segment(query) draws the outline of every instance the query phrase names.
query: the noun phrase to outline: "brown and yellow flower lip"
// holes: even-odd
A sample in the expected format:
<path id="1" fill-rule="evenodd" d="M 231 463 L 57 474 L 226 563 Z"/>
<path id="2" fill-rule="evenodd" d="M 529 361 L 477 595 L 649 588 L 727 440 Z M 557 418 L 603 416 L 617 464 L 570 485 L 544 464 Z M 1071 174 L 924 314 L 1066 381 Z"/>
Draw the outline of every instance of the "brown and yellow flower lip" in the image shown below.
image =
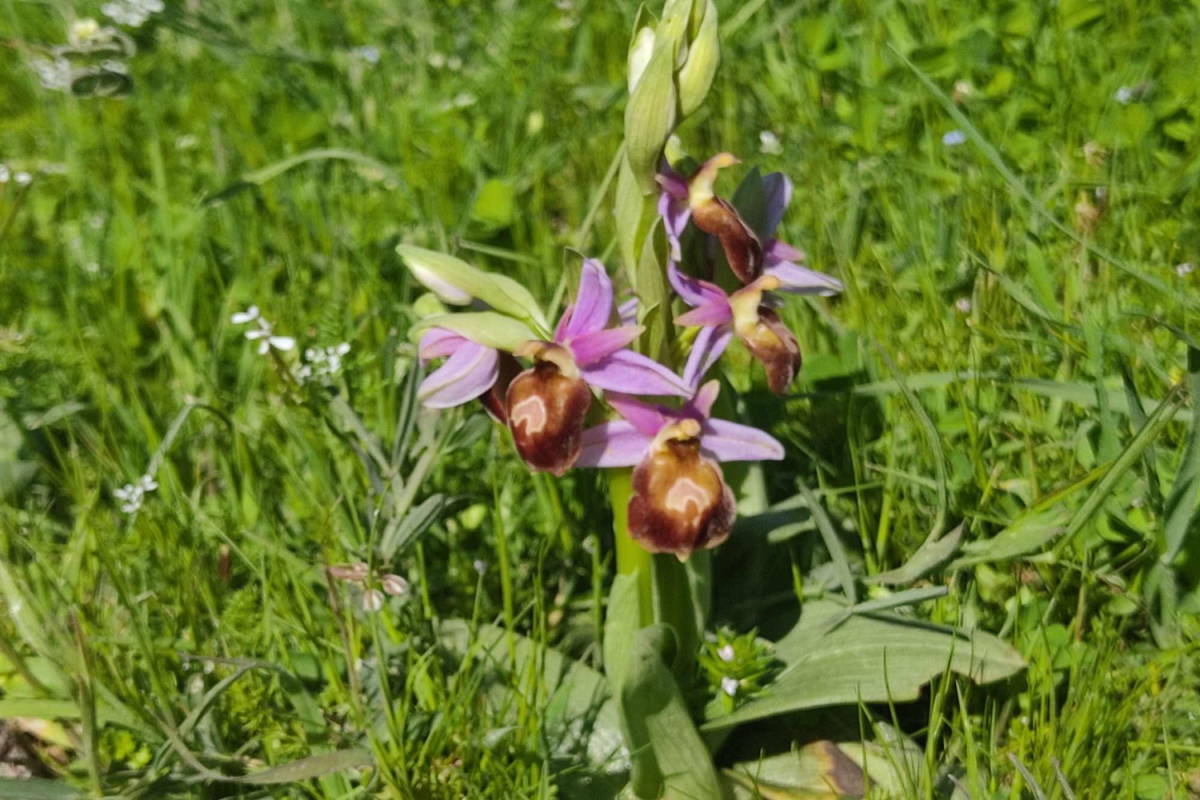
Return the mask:
<path id="1" fill-rule="evenodd" d="M 730 299 L 733 316 L 734 332 L 754 357 L 762 363 L 766 372 L 769 389 L 776 394 L 783 394 L 799 372 L 802 362 L 801 350 L 794 335 L 781 320 L 776 312 L 763 303 L 764 292 L 779 288 L 779 280 L 773 276 L 767 274 L 753 284 L 735 293 Z"/>
<path id="2" fill-rule="evenodd" d="M 728 537 L 735 517 L 735 501 L 732 493 L 725 483 L 720 466 L 700 453 L 700 423 L 693 419 L 681 419 L 662 429 L 644 458 L 635 468 L 632 475 L 633 494 L 627 511 L 630 535 L 650 552 L 673 554 L 684 561 L 696 550 L 716 547 Z"/>
<path id="3" fill-rule="evenodd" d="M 741 217 L 731 204 L 715 195 L 714 184 L 720 170 L 741 162 L 730 153 L 721 153 L 707 160 L 688 180 L 688 202 L 693 221 L 700 230 L 717 237 L 721 244 L 731 269 L 743 284 L 748 284 L 760 277 L 764 264 L 764 254 L 762 245 L 757 235 Z"/>
<path id="4" fill-rule="evenodd" d="M 760 240 L 729 202 L 714 196 L 707 202 L 693 207 L 692 216 L 697 228 L 718 238 L 730 267 L 739 280 L 744 284 L 750 283 L 762 274 L 764 262 L 763 250 Z"/>
<path id="5" fill-rule="evenodd" d="M 545 343 L 533 343 L 517 350 L 519 354 L 533 355 L 534 365 L 515 377 L 509 385 L 506 394 L 507 421 L 519 454 L 532 470 L 549 472 L 559 477 L 572 466 L 580 454 L 584 420 L 591 403 L 591 394 L 569 354 L 561 346 Z"/>

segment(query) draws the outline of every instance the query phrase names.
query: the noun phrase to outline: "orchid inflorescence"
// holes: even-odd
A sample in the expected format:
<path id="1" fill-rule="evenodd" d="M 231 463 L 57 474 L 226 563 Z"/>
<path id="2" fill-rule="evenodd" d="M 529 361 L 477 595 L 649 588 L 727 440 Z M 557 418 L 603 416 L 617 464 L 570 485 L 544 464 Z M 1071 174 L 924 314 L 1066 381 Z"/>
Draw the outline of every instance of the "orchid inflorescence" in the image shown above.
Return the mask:
<path id="1" fill-rule="evenodd" d="M 449 408 L 478 399 L 494 419 L 510 429 L 517 452 L 531 469 L 560 476 L 572 467 L 633 468 L 628 520 L 630 535 L 648 550 L 686 558 L 695 550 L 717 546 L 729 535 L 735 515 L 735 501 L 719 466 L 721 462 L 783 459 L 783 445 L 764 431 L 711 416 L 721 384 L 703 379 L 735 337 L 765 368 L 769 389 L 781 395 L 796 377 L 801 360 L 798 342 L 779 317 L 780 293 L 830 295 L 842 290 L 838 280 L 803 266 L 806 254 L 774 237 L 792 195 L 792 184 L 783 174 L 750 174 L 734 198 L 749 210 L 746 216 L 713 189 L 719 171 L 739 161 L 722 152 L 684 178 L 664 162 L 656 178 L 661 190 L 658 209 L 669 250 L 667 277 L 679 299 L 690 309 L 673 320 L 679 327 L 698 328 L 681 374 L 630 347 L 644 333 L 632 303 L 615 306 L 613 283 L 599 260 L 584 260 L 576 296 L 552 329 L 527 289 L 506 276 L 483 272 L 453 257 L 405 245 L 398 248 L 415 277 L 444 303 L 471 307 L 468 311 L 435 315 L 422 321 L 418 352 L 422 362 L 445 360 L 423 380 L 418 393 L 426 407 Z M 737 284 L 731 292 L 712 280 L 719 249 Z M 617 416 L 585 428 L 598 396 Z M 638 397 L 681 398 L 675 404 L 646 402 Z M 757 208 L 757 227 L 747 221 Z"/>

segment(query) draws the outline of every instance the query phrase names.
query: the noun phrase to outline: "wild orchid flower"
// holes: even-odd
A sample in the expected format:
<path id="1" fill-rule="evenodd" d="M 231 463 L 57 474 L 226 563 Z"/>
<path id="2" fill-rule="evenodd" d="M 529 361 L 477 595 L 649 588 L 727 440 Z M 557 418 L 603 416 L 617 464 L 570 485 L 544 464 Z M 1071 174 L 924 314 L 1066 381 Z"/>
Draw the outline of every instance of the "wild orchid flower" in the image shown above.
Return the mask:
<path id="1" fill-rule="evenodd" d="M 774 275 L 764 275 L 729 295 L 716 284 L 683 275 L 671 262 L 668 266 L 668 278 L 679 295 L 692 309 L 676 318 L 676 325 L 702 326 L 701 338 L 697 337 L 697 345 L 703 344 L 707 349 L 707 358 L 714 362 L 734 334 L 764 366 L 770 390 L 781 395 L 794 379 L 801 365 L 800 348 L 794 336 L 771 306 L 773 301 L 768 293 L 782 288 L 782 282 Z"/>
<path id="2" fill-rule="evenodd" d="M 568 308 L 555 329 L 552 341 L 529 341 L 520 346 L 513 354 L 534 359 L 534 365 L 513 379 L 507 390 L 507 417 L 518 452 L 532 469 L 560 475 L 574 463 L 580 451 L 583 421 L 592 401 L 590 388 L 646 395 L 689 395 L 690 389 L 676 374 L 647 357 L 626 349 L 644 330 L 636 324 L 607 328 L 614 309 L 613 286 L 600 261 L 586 260 L 583 265 L 579 291 L 574 304 Z"/>
<path id="3" fill-rule="evenodd" d="M 779 291 L 802 294 L 831 295 L 842 291 L 842 284 L 834 278 L 798 265 L 806 258 L 803 251 L 777 239 L 774 235 L 791 200 L 793 189 L 791 181 L 781 173 L 771 173 L 761 178 L 765 216 L 761 238 L 730 203 L 714 194 L 714 184 L 719 170 L 739 162 L 729 153 L 722 153 L 706 161 L 689 179 L 684 179 L 668 167 L 659 172 L 658 181 L 663 190 L 658 207 L 671 248 L 671 259 L 677 262 L 681 259 L 680 239 L 690 220 L 694 220 L 697 228 L 718 238 L 732 270 L 743 284 L 748 284 L 763 274 L 773 275 L 780 280 Z"/>
<path id="4" fill-rule="evenodd" d="M 628 509 L 629 534 L 650 552 L 673 553 L 682 560 L 696 550 L 716 547 L 728 537 L 736 514 L 734 496 L 726 484 L 718 462 L 783 459 L 783 445 L 766 433 L 751 427 L 711 417 L 711 410 L 719 392 L 719 383 L 711 380 L 678 410 L 643 403 L 620 393 L 607 393 L 606 400 L 624 417 L 585 430 L 577 466 L 610 468 L 634 466 L 632 481 L 633 494 Z"/>
<path id="5" fill-rule="evenodd" d="M 443 328 L 433 327 L 423 335 L 417 353 L 424 364 L 439 357 L 447 360 L 424 379 L 418 389 L 418 397 L 425 406 L 433 408 L 449 408 L 479 399 L 491 417 L 503 424 L 507 423 L 505 396 L 510 382 L 520 371 L 520 365 L 511 355 L 500 350 L 477 343 L 458 333 Z"/>

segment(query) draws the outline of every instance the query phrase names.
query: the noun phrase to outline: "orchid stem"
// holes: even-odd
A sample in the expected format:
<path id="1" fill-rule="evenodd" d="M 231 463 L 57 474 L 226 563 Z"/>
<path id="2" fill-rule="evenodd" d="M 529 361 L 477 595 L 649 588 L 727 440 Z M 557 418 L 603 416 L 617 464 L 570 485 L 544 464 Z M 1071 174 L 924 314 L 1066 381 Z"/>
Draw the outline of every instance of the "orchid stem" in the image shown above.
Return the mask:
<path id="1" fill-rule="evenodd" d="M 613 523 L 618 574 L 635 576 L 637 581 L 640 615 L 640 625 L 644 627 L 653 623 L 654 619 L 652 555 L 633 540 L 629 532 L 627 513 L 632 490 L 632 469 L 612 469 L 607 471 L 610 498 L 614 516 Z"/>

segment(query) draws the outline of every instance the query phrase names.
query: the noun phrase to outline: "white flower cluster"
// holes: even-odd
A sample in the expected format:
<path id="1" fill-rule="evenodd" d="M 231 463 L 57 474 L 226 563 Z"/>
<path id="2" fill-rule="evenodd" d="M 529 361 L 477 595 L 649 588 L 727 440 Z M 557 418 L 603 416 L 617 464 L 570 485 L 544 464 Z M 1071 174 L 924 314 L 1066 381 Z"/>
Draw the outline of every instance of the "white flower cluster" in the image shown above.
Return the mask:
<path id="1" fill-rule="evenodd" d="M 39 82 L 42 87 L 53 91 L 66 92 L 70 91 L 72 76 L 72 67 L 69 61 L 63 56 L 57 56 L 52 59 L 46 58 L 36 58 L 30 60 L 29 65 L 37 75 Z"/>
<path id="2" fill-rule="evenodd" d="M 104 15 L 118 24 L 136 28 L 145 23 L 151 16 L 164 10 L 163 0 L 115 0 L 102 5 L 101 10 Z"/>
<path id="3" fill-rule="evenodd" d="M 12 172 L 8 166 L 4 164 L 0 164 L 0 184 L 6 184 L 11 180 L 22 187 L 32 182 L 32 176 L 29 172 L 23 171 Z"/>
<path id="4" fill-rule="evenodd" d="M 349 353 L 351 348 L 349 343 L 344 342 L 334 346 L 319 348 L 307 348 L 304 355 L 306 361 L 295 372 L 296 377 L 302 384 L 314 380 L 328 380 L 334 378 L 340 372 L 342 365 L 342 358 Z"/>
<path id="5" fill-rule="evenodd" d="M 121 509 L 125 514 L 134 514 L 141 508 L 146 494 L 158 488 L 158 484 L 151 475 L 147 474 L 141 477 L 137 483 L 131 483 L 113 491 L 113 496 L 122 502 Z"/>
<path id="6" fill-rule="evenodd" d="M 272 348 L 281 351 L 291 351 L 295 346 L 295 338 L 275 335 L 272 323 L 263 318 L 257 305 L 253 305 L 244 311 L 235 313 L 230 317 L 232 324 L 239 325 L 251 323 L 257 323 L 257 327 L 247 331 L 244 336 L 248 339 L 260 341 L 258 352 L 261 356 L 267 354 Z"/>

